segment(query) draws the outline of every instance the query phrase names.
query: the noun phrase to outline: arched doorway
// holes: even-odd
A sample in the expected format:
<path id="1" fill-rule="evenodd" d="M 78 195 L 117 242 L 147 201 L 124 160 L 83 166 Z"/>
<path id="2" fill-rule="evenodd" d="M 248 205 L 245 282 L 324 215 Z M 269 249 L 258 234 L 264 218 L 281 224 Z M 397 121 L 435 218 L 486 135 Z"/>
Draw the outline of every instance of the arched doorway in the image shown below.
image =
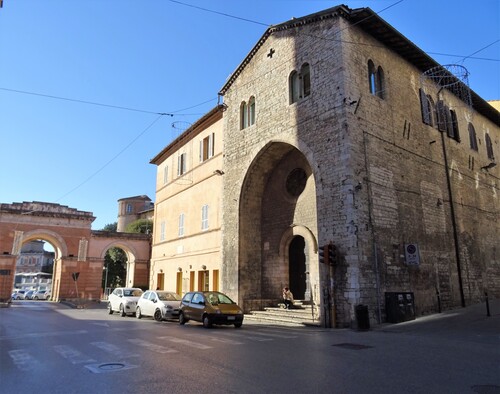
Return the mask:
<path id="1" fill-rule="evenodd" d="M 290 290 L 294 296 L 294 298 L 302 300 L 306 299 L 307 277 L 305 246 L 305 239 L 301 236 L 295 236 L 289 246 L 289 284 Z"/>
<path id="2" fill-rule="evenodd" d="M 315 288 L 319 289 L 319 272 L 317 259 L 310 259 L 316 254 L 317 234 L 316 185 L 313 170 L 306 155 L 292 145 L 282 142 L 273 142 L 263 148 L 248 169 L 241 191 L 239 212 L 238 285 L 240 301 L 247 310 L 275 305 L 281 296 L 281 291 L 284 286 L 290 287 L 296 299 L 311 300 L 311 283 L 316 284 Z"/>

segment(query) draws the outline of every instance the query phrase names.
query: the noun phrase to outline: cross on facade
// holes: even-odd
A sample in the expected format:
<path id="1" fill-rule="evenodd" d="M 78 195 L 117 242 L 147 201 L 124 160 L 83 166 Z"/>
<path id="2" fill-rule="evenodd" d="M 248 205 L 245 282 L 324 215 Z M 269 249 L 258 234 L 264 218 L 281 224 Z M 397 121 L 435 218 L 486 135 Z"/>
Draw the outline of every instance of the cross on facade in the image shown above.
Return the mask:
<path id="1" fill-rule="evenodd" d="M 267 57 L 272 58 L 274 53 L 275 53 L 275 51 L 272 47 L 267 55 Z"/>

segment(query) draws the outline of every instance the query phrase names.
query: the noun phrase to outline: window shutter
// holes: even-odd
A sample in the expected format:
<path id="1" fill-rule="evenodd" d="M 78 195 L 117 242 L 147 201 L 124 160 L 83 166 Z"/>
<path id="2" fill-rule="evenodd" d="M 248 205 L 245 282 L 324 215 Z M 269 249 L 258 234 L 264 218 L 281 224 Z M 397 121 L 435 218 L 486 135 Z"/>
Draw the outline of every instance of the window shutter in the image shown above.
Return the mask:
<path id="1" fill-rule="evenodd" d="M 426 94 L 425 93 L 422 89 L 419 89 L 420 99 L 422 118 L 422 120 L 424 124 L 430 124 L 430 118 L 429 105 Z"/>

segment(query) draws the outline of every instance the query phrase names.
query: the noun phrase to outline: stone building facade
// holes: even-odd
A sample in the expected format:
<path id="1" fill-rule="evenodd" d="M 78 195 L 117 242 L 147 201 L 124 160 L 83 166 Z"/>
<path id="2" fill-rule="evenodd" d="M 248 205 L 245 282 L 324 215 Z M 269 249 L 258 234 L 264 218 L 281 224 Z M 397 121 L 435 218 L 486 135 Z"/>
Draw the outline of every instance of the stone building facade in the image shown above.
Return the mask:
<path id="1" fill-rule="evenodd" d="M 349 326 L 356 322 L 356 305 L 367 305 L 371 323 L 386 322 L 385 293 L 410 292 L 416 313 L 420 315 L 480 302 L 486 292 L 500 298 L 499 223 L 499 169 L 495 165 L 499 154 L 499 112 L 472 91 L 467 90 L 467 84 L 447 68 L 438 64 L 368 8 L 355 9 L 339 6 L 274 26 L 268 29 L 221 89 L 225 108 L 223 120 L 224 142 L 223 162 L 221 287 L 248 311 L 275 303 L 284 285 L 289 285 L 297 298 L 311 301 L 320 308 L 322 318 L 339 327 Z M 325 245 L 331 245 L 336 249 L 335 264 L 321 264 L 320 253 Z M 434 80 L 428 70 L 438 70 L 442 77 Z"/>

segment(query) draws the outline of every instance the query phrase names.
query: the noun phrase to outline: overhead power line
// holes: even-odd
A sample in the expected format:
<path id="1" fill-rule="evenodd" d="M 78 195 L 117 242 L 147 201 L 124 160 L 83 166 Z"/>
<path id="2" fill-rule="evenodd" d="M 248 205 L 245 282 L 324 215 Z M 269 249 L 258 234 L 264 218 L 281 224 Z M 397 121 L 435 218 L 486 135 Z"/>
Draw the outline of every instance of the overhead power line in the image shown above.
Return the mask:
<path id="1" fill-rule="evenodd" d="M 64 97 L 45 94 L 6 88 L 0 87 L 0 90 L 8 91 L 16 93 L 25 94 L 53 99 L 74 102 L 86 104 L 124 110 L 152 114 L 174 116 L 170 113 L 150 111 L 126 107 L 107 104 L 83 100 L 75 99 Z"/>

